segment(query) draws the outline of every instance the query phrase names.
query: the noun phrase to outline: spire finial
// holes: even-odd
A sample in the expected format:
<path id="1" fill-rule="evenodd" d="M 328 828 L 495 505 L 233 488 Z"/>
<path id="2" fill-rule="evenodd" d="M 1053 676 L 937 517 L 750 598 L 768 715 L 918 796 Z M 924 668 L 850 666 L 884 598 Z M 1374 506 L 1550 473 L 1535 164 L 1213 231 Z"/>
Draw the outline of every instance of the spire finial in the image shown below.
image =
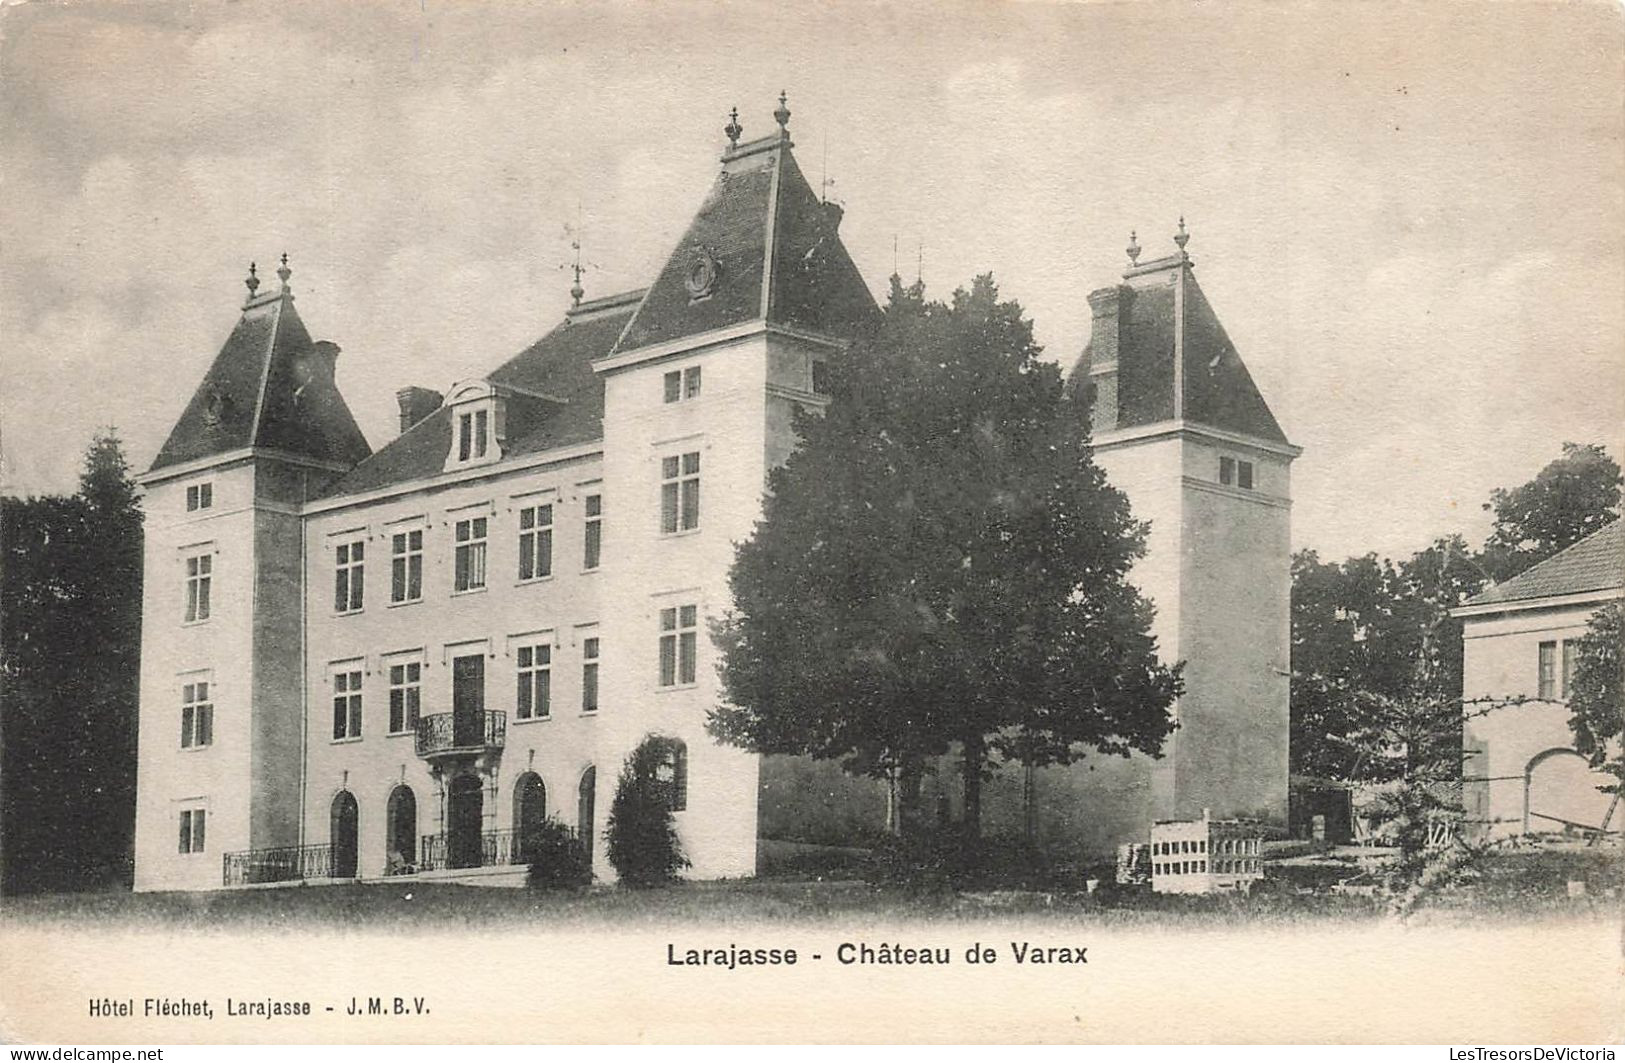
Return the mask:
<path id="1" fill-rule="evenodd" d="M 1131 230 L 1130 241 L 1126 251 L 1131 263 L 1131 267 L 1137 266 L 1137 260 L 1141 252 L 1141 248 L 1137 241 L 1137 231 Z"/>
<path id="2" fill-rule="evenodd" d="M 1174 241 L 1178 246 L 1183 254 L 1190 237 L 1186 229 L 1185 220 L 1181 214 L 1178 224 L 1178 231 L 1174 237 Z"/>
<path id="3" fill-rule="evenodd" d="M 253 299 L 260 283 L 257 273 L 257 267 L 255 262 L 251 261 L 248 277 L 244 281 L 249 293 L 249 300 Z"/>
<path id="4" fill-rule="evenodd" d="M 781 136 L 787 136 L 787 125 L 792 113 L 787 106 L 787 93 L 781 89 L 778 108 L 774 112 L 774 117 L 781 129 Z"/>
<path id="5" fill-rule="evenodd" d="M 730 144 L 730 148 L 735 148 L 743 131 L 738 121 L 738 107 L 733 107 L 730 111 L 730 121 L 724 130 Z"/>
<path id="6" fill-rule="evenodd" d="M 580 242 L 578 238 L 572 240 L 571 245 L 574 256 L 574 260 L 572 265 L 573 283 L 569 293 L 572 299 L 572 307 L 578 307 L 584 295 L 584 289 L 581 283 L 583 268 L 580 258 Z"/>
<path id="7" fill-rule="evenodd" d="M 280 258 L 280 266 L 276 272 L 281 282 L 282 290 L 284 294 L 290 291 L 289 280 L 291 276 L 291 270 L 288 265 L 288 257 L 285 251 Z"/>

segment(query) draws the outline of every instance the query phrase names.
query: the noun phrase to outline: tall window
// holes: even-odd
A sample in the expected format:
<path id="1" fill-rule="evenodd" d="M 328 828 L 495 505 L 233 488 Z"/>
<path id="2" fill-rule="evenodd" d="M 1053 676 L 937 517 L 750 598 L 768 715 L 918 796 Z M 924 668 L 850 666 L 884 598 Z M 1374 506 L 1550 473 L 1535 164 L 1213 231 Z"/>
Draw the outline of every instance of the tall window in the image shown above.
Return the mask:
<path id="1" fill-rule="evenodd" d="M 602 497 L 597 493 L 585 497 L 584 549 L 583 562 L 584 569 L 591 570 L 598 568 L 601 562 L 602 530 Z"/>
<path id="2" fill-rule="evenodd" d="M 696 451 L 662 458 L 662 533 L 673 533 L 697 528 L 699 519 L 700 453 Z"/>
<path id="3" fill-rule="evenodd" d="M 487 452 L 488 410 L 478 410 L 463 414 L 459 417 L 458 440 L 458 452 L 460 462 L 484 457 Z"/>
<path id="4" fill-rule="evenodd" d="M 204 482 L 199 484 L 189 485 L 186 489 L 186 510 L 189 512 L 212 508 L 212 482 Z"/>
<path id="5" fill-rule="evenodd" d="M 1235 472 L 1235 459 L 1227 456 L 1221 456 L 1219 460 L 1219 483 L 1226 485 L 1234 484 Z"/>
<path id="6" fill-rule="evenodd" d="M 521 508 L 520 513 L 520 550 L 519 579 L 526 580 L 546 577 L 552 573 L 553 507 L 550 503 Z"/>
<path id="7" fill-rule="evenodd" d="M 363 606 L 364 572 L 364 542 L 358 540 L 337 545 L 335 553 L 335 611 L 341 613 L 360 611 Z"/>
<path id="8" fill-rule="evenodd" d="M 691 684 L 696 681 L 697 625 L 697 608 L 694 604 L 660 610 L 659 684 L 664 687 Z"/>
<path id="9" fill-rule="evenodd" d="M 393 534 L 391 539 L 392 572 L 391 602 L 398 603 L 420 600 L 422 595 L 423 555 L 423 530 L 412 530 Z"/>
<path id="10" fill-rule="evenodd" d="M 671 812 L 677 812 L 686 810 L 686 802 L 688 778 L 688 762 L 686 746 L 680 739 L 664 739 L 665 751 L 658 774 L 662 782 L 666 783 Z"/>
<path id="11" fill-rule="evenodd" d="M 1249 490 L 1253 488 L 1253 463 L 1248 461 L 1237 461 L 1237 485 L 1241 488 Z"/>
<path id="12" fill-rule="evenodd" d="M 205 850 L 206 810 L 199 808 L 182 810 L 179 815 L 179 844 L 178 851 L 183 854 L 201 853 Z"/>
<path id="13" fill-rule="evenodd" d="M 362 722 L 362 672 L 358 670 L 336 672 L 333 677 L 333 737 L 335 741 L 360 737 Z"/>
<path id="14" fill-rule="evenodd" d="M 830 385 L 828 377 L 828 367 L 826 362 L 820 359 L 812 359 L 810 367 L 810 382 L 812 392 L 819 395 L 830 395 Z"/>
<path id="15" fill-rule="evenodd" d="M 1564 640 L 1561 645 L 1561 678 L 1560 685 L 1561 697 L 1566 699 L 1570 696 L 1575 667 L 1576 640 Z"/>
<path id="16" fill-rule="evenodd" d="M 182 689 L 181 748 L 194 748 L 212 745 L 212 720 L 213 708 L 208 681 L 200 680 L 184 684 Z"/>
<path id="17" fill-rule="evenodd" d="M 685 369 L 668 372 L 663 377 L 664 395 L 664 402 L 671 403 L 698 397 L 701 392 L 701 367 L 696 366 Z"/>
<path id="18" fill-rule="evenodd" d="M 518 719 L 540 719 L 550 716 L 551 692 L 551 646 L 547 644 L 520 646 L 517 651 L 517 671 L 516 714 Z"/>
<path id="19" fill-rule="evenodd" d="M 596 712 L 598 708 L 600 641 L 598 637 L 583 638 L 582 647 L 583 664 L 582 669 L 582 711 L 588 713 Z"/>
<path id="20" fill-rule="evenodd" d="M 486 584 L 486 542 L 488 519 L 481 517 L 457 521 L 455 525 L 455 576 L 454 589 L 459 592 L 483 588 Z"/>
<path id="21" fill-rule="evenodd" d="M 389 732 L 395 734 L 415 731 L 421 707 L 421 662 L 412 661 L 390 666 L 389 675 Z"/>
<path id="22" fill-rule="evenodd" d="M 1554 640 L 1539 643 L 1538 656 L 1538 698 L 1546 700 L 1556 699 L 1557 691 L 1557 678 L 1556 674 L 1557 658 L 1557 644 Z"/>
<path id="23" fill-rule="evenodd" d="M 212 570 L 212 554 L 202 553 L 186 557 L 185 620 L 189 623 L 209 619 L 210 613 Z"/>

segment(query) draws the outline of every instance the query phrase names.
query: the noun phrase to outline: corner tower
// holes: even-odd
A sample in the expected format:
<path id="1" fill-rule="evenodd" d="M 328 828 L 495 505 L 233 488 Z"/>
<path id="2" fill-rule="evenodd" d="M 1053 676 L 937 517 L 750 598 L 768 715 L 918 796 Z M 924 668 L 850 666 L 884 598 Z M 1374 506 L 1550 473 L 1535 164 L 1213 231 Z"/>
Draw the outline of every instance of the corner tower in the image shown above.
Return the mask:
<path id="1" fill-rule="evenodd" d="M 736 542 L 749 537 L 759 516 L 767 476 L 794 448 L 793 409 L 822 409 L 820 361 L 879 320 L 878 306 L 839 239 L 840 210 L 815 194 L 794 159 L 788 128 L 790 111 L 781 95 L 770 135 L 743 143 L 736 111 L 727 127 L 720 173 L 691 223 L 628 321 L 613 349 L 593 365 L 603 384 L 603 512 L 616 540 L 603 574 L 604 647 L 607 712 L 599 750 L 598 808 L 610 807 L 618 766 L 646 734 L 676 739 L 687 752 L 677 826 L 696 878 L 747 875 L 755 871 L 759 757 L 712 740 L 704 726 L 721 693 L 708 626 L 730 608 L 728 577 Z M 600 853 L 599 874 L 609 873 Z"/>
<path id="2" fill-rule="evenodd" d="M 337 345 L 313 340 L 295 311 L 284 254 L 275 290 L 263 293 L 252 265 L 242 315 L 141 482 L 146 510 L 135 864 L 135 889 L 214 888 L 221 883 L 223 852 L 297 845 L 303 756 L 301 658 L 302 504 L 371 452 L 334 382 Z"/>
<path id="3" fill-rule="evenodd" d="M 1126 493 L 1137 518 L 1151 522 L 1146 554 L 1131 577 L 1158 609 L 1154 629 L 1164 661 L 1185 661 L 1185 691 L 1173 710 L 1178 724 L 1160 760 L 1151 761 L 1140 791 L 1149 818 L 1254 816 L 1285 824 L 1287 808 L 1290 643 L 1290 464 L 1302 451 L 1288 441 L 1195 279 L 1182 218 L 1173 254 L 1143 263 L 1132 236 L 1122 283 L 1090 293 L 1093 332 L 1072 376 L 1073 387 L 1091 386 L 1094 455 L 1111 483 Z"/>

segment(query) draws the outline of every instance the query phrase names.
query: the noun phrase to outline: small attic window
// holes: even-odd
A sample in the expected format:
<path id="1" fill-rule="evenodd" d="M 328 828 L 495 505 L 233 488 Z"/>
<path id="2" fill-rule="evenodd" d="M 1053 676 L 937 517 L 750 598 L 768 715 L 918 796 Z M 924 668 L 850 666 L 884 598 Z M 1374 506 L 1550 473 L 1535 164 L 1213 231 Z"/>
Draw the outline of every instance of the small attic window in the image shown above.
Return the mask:
<path id="1" fill-rule="evenodd" d="M 464 413 L 459 416 L 458 443 L 458 460 L 464 462 L 484 457 L 488 450 L 488 411 L 482 409 Z"/>

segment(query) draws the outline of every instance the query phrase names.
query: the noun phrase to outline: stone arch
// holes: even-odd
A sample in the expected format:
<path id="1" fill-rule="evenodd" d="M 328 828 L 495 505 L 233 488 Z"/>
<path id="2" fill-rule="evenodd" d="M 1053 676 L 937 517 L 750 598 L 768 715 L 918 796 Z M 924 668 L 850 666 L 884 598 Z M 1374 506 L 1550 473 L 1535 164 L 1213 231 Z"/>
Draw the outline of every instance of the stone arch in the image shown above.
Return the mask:
<path id="1" fill-rule="evenodd" d="M 357 876 L 359 844 L 359 811 L 356 799 L 347 789 L 340 789 L 330 805 L 330 824 L 331 878 L 353 878 Z"/>

